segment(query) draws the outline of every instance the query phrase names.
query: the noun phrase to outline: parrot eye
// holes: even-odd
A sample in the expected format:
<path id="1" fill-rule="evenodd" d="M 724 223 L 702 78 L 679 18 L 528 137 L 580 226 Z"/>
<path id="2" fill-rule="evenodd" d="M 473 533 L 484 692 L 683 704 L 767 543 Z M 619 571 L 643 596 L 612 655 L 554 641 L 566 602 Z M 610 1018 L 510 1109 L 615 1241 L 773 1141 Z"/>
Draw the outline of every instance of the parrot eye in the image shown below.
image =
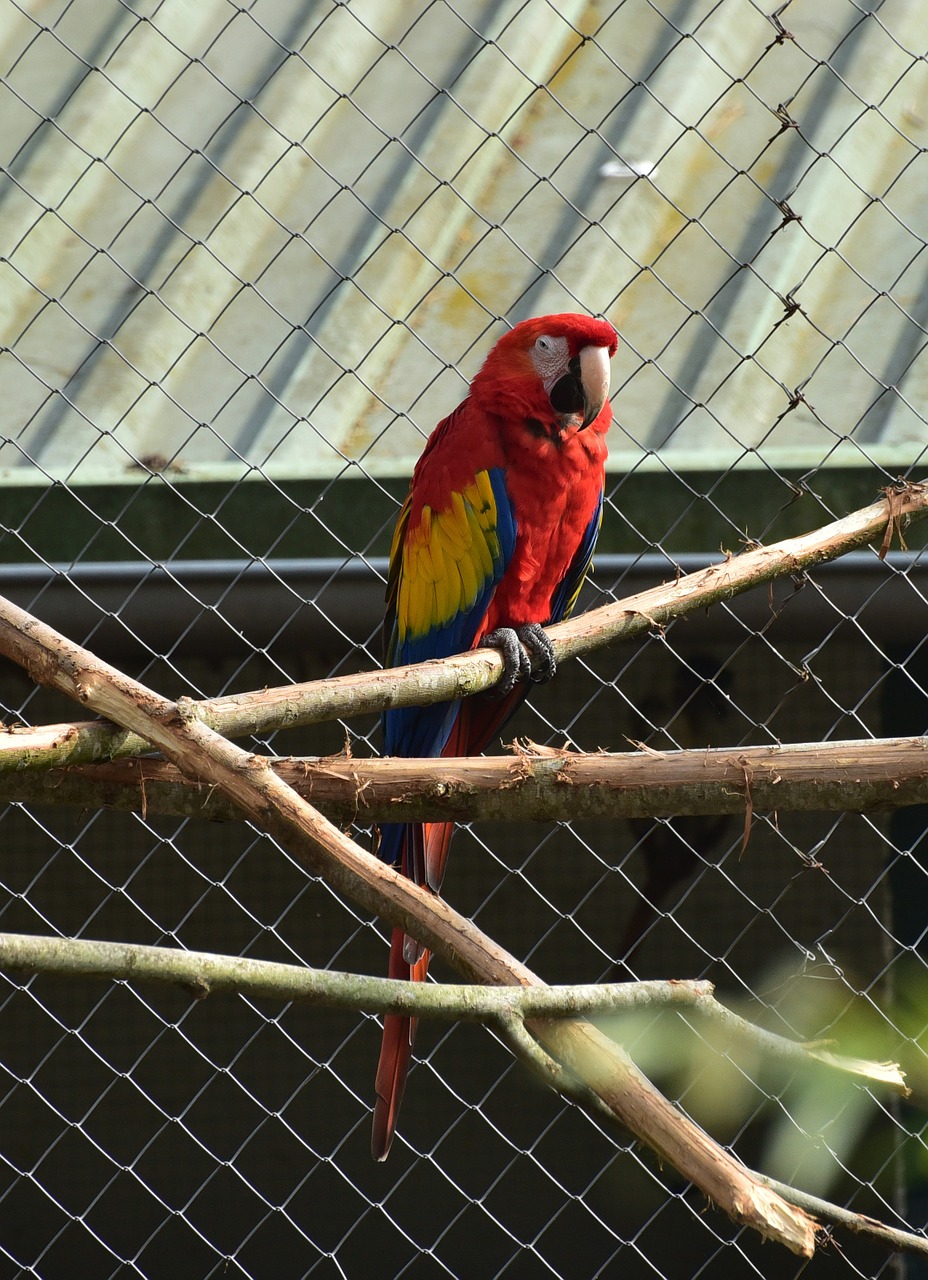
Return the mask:
<path id="1" fill-rule="evenodd" d="M 552 350 L 553 346 L 552 340 L 548 337 L 542 334 L 536 341 L 535 345 L 537 350 L 544 352 L 548 352 Z"/>

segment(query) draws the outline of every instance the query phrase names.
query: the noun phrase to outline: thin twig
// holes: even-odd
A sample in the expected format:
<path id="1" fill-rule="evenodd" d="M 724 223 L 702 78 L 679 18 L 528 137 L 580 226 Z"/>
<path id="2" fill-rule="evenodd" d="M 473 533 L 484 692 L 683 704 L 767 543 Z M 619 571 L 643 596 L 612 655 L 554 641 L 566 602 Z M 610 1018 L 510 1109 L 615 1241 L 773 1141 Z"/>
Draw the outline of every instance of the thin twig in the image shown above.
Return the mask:
<path id="1" fill-rule="evenodd" d="M 898 1064 L 891 1062 L 879 1062 L 837 1054 L 818 1042 L 808 1043 L 793 1040 L 762 1028 L 735 1013 L 715 999 L 714 995 L 708 993 L 693 1004 L 700 1014 L 726 1030 L 733 1040 L 761 1050 L 766 1056 L 801 1065 L 817 1063 L 850 1076 L 869 1085 L 883 1085 L 906 1097 L 910 1091 L 904 1082 L 904 1074 Z"/>
<path id="2" fill-rule="evenodd" d="M 893 1228 L 867 1215 L 856 1213 L 812 1194 L 797 1189 L 761 1173 L 754 1173 L 755 1178 L 787 1201 L 825 1220 L 841 1226 L 855 1233 L 879 1240 L 896 1250 L 928 1256 L 928 1236 L 916 1234 L 905 1230 Z"/>
<path id="3" fill-rule="evenodd" d="M 712 983 L 698 980 L 556 986 L 508 987 L 447 983 L 416 983 L 255 959 L 147 945 L 0 932 L 0 970 L 124 981 L 139 981 L 184 988 L 199 998 L 221 994 L 304 1003 L 323 1008 L 381 1015 L 392 1013 L 439 1020 L 492 1022 L 504 1017 L 565 1017 L 580 1014 L 603 1014 L 631 1008 L 679 1006 L 690 1008 L 712 995 Z"/>

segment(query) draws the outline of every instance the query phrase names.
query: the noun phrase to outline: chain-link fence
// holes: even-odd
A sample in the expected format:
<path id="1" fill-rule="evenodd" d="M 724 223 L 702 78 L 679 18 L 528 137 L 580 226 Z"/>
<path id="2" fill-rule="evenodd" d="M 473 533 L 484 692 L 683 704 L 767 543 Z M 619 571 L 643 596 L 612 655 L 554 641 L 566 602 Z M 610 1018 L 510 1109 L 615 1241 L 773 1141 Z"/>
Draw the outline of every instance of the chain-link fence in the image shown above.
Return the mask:
<path id="1" fill-rule="evenodd" d="M 928 77 L 924 12 L 917 0 L 794 0 L 775 12 L 751 0 L 0 0 L 0 493 L 0 592 L 167 695 L 211 696 L 376 666 L 388 537 L 425 434 L 454 405 L 504 321 L 566 309 L 606 315 L 620 331 L 605 520 L 587 606 L 855 509 L 898 475 L 918 477 L 925 449 Z M 668 1167 L 542 1088 L 481 1028 L 422 1024 L 399 1135 L 386 1165 L 370 1162 L 369 1121 L 380 1029 L 377 1019 L 127 984 L 97 985 L 38 976 L 4 978 L 0 1018 L 0 1255 L 5 1276 L 660 1277 L 797 1276 L 807 1265 L 726 1221 Z M 770 1028 L 905 1058 L 916 1087 L 926 1019 L 924 813 L 911 807 L 891 815 L 755 813 L 749 844 L 733 818 L 472 826 L 456 835 L 445 896 L 549 982 L 619 977 L 711 977 L 725 1000 Z M 918 551 L 852 554 L 819 573 L 569 665 L 521 711 L 509 735 L 585 749 L 806 742 L 923 732 L 928 716 L 927 616 Z M 336 897 L 251 826 L 13 803 L 2 811 L 3 930 L 160 944 L 368 973 L 386 971 L 386 928 Z M 675 1048 L 637 1023 L 628 1045 L 678 1102 L 755 1168 L 895 1225 L 925 1226 L 928 1171 L 919 1109 L 828 1082 L 804 1086 L 758 1061 L 700 1054 L 696 1033 Z M 808 1275 L 922 1276 L 924 1265 L 848 1237 L 813 1258 Z M 275 754 L 375 753 L 374 718 L 274 735 Z M 4 664 L 0 690 L 7 726 L 73 720 L 75 709 Z"/>

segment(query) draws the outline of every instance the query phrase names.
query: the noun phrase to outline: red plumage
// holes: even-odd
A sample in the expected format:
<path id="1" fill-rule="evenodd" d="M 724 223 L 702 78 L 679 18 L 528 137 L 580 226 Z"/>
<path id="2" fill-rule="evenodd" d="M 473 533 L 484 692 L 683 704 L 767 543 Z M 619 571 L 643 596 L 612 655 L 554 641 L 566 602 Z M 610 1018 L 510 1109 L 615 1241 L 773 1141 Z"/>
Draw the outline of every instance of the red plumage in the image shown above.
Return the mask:
<path id="1" fill-rule="evenodd" d="M 445 656 L 487 643 L 501 647 L 508 667 L 501 688 L 454 704 L 388 711 L 384 716 L 385 748 L 389 754 L 447 756 L 477 754 L 485 748 L 525 697 L 527 665 L 519 644 L 534 651 L 544 679 L 555 672 L 550 644 L 538 628 L 569 615 L 591 559 L 601 515 L 607 431 L 612 419 L 608 395 L 608 361 L 618 345 L 614 328 L 604 321 L 569 313 L 524 321 L 496 342 L 462 404 L 435 429 L 416 468 L 394 538 L 385 629 L 388 666 Z M 377 1076 L 372 1152 L 384 1160 L 391 1144 L 411 1054 L 416 1020 L 387 1016 Z M 440 890 L 452 829 L 450 823 L 386 824 L 381 830 L 381 856 L 436 893 Z M 389 976 L 425 980 L 429 953 L 395 929 L 391 949 Z"/>

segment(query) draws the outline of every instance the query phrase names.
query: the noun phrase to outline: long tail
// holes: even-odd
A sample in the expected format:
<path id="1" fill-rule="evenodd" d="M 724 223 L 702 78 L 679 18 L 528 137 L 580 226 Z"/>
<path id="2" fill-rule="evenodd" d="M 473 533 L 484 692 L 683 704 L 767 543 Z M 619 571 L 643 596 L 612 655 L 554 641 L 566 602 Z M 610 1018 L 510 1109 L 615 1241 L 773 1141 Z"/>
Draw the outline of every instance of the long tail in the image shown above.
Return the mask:
<path id="1" fill-rule="evenodd" d="M 418 1019 L 397 1015 L 387 1015 L 384 1019 L 383 1036 L 375 1083 L 376 1097 L 373 1120 L 371 1150 L 375 1160 L 385 1161 L 392 1144 L 411 1059 Z M 398 837 L 401 843 L 400 865 L 406 875 L 438 892 L 454 825 L 445 823 L 424 823 L 406 826 L 388 834 L 387 844 Z M 393 929 L 388 976 L 421 983 L 427 976 L 430 953 L 400 929 Z"/>
<path id="2" fill-rule="evenodd" d="M 372 1154 L 378 1162 L 386 1159 L 392 1143 L 413 1049 L 417 1020 L 399 1015 L 386 1015 L 376 1079 L 376 1093 L 372 1137 Z M 380 858 L 398 867 L 418 884 L 438 894 L 443 879 L 453 828 L 452 823 L 424 823 L 420 824 L 386 824 L 381 829 Z M 520 685 L 504 699 L 476 696 L 461 705 L 441 755 L 451 757 L 481 752 L 524 699 L 526 689 Z M 398 928 L 392 934 L 389 977 L 424 982 L 428 972 L 429 952 Z"/>
<path id="3" fill-rule="evenodd" d="M 392 1144 L 409 1068 L 417 1025 L 417 1019 L 396 1015 L 387 1015 L 384 1020 L 383 1036 L 375 1086 L 377 1096 L 374 1110 L 371 1146 L 372 1156 L 378 1161 L 385 1160 Z M 423 951 L 416 963 L 410 967 L 404 956 L 406 937 L 402 930 L 394 929 L 392 937 L 389 970 L 389 977 L 423 982 L 427 975 L 430 952 Z"/>

